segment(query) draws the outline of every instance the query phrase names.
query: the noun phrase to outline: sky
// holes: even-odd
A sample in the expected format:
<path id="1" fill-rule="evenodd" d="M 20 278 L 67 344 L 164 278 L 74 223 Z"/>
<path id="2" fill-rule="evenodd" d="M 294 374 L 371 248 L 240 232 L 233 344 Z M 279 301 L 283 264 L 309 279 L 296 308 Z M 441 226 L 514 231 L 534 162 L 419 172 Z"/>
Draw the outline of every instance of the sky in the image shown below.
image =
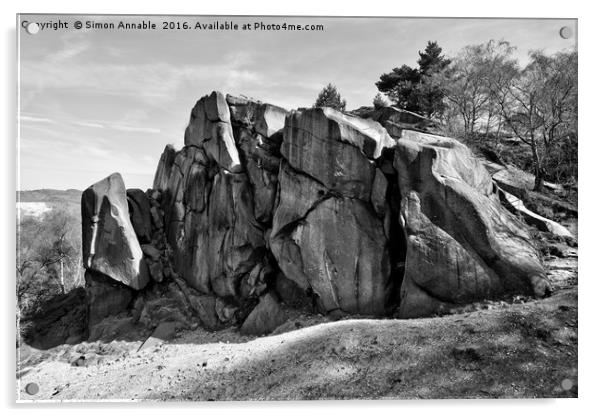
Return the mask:
<path id="1" fill-rule="evenodd" d="M 329 83 L 335 84 L 350 109 L 370 104 L 377 91 L 375 84 L 381 74 L 404 64 L 416 66 L 419 50 L 423 50 L 429 40 L 438 42 L 447 56 L 452 56 L 466 45 L 504 39 L 517 48 L 516 56 L 522 64 L 527 62 L 529 51 L 539 49 L 551 53 L 575 47 L 577 28 L 576 20 L 535 19 L 329 18 L 303 17 L 157 17 L 21 15 L 21 21 L 44 23 L 68 22 L 68 29 L 43 29 L 36 34 L 28 34 L 23 27 L 18 27 L 19 124 L 18 129 L 18 189 L 83 189 L 114 172 L 121 172 L 127 188 L 150 188 L 160 155 L 167 143 L 181 149 L 191 109 L 198 99 L 214 90 L 237 95 L 242 94 L 290 109 L 311 106 L 322 87 Z M 197 23 L 232 22 L 239 25 L 238 31 L 162 30 L 162 21 Z M 74 29 L 75 21 L 105 23 L 152 21 L 157 25 L 157 30 Z M 271 24 L 322 24 L 324 31 L 242 31 L 242 24 L 256 22 Z M 566 25 L 572 29 L 573 37 L 564 40 L 558 32 Z"/>

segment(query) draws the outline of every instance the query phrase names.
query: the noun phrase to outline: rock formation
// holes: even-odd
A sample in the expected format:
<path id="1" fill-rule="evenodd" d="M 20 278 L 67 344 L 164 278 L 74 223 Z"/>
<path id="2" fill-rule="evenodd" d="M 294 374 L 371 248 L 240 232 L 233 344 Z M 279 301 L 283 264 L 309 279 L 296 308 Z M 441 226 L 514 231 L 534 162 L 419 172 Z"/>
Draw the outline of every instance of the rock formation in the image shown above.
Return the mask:
<path id="1" fill-rule="evenodd" d="M 546 295 L 551 288 L 525 225 L 501 204 L 497 186 L 485 168 L 466 146 L 455 140 L 430 134 L 435 125 L 420 116 L 390 108 L 346 114 L 327 108 L 290 111 L 259 101 L 214 92 L 195 103 L 185 135 L 185 146 L 179 151 L 167 145 L 160 159 L 151 191 L 127 190 L 116 173 L 87 189 L 82 198 L 83 242 L 91 308 L 100 318 L 111 310 L 129 309 L 140 318 L 147 305 L 159 299 L 155 286 L 167 286 L 180 305 L 192 312 L 204 327 L 213 328 L 238 323 L 246 333 L 266 334 L 283 322 L 287 308 L 312 308 L 324 313 L 345 313 L 406 318 L 431 315 L 465 303 L 512 294 Z M 104 302 L 102 294 L 113 291 L 112 302 Z"/>

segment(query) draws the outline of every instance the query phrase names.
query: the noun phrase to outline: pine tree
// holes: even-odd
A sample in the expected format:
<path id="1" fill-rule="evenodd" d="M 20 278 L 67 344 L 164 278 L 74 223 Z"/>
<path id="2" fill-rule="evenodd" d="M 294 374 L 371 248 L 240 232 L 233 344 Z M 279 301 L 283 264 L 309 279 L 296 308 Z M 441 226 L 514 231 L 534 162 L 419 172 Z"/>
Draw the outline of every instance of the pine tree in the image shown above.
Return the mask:
<path id="1" fill-rule="evenodd" d="M 337 89 L 333 84 L 329 83 L 319 94 L 313 107 L 329 107 L 335 109 L 339 111 L 345 111 L 346 105 L 346 101 L 341 99 L 341 96 Z"/>
<path id="2" fill-rule="evenodd" d="M 373 100 L 373 104 L 374 108 L 380 108 L 387 107 L 387 103 L 385 99 L 382 95 L 381 93 L 377 93 Z"/>
<path id="3" fill-rule="evenodd" d="M 418 68 L 413 68 L 407 65 L 395 68 L 391 72 L 382 74 L 376 85 L 379 91 L 384 93 L 399 107 L 406 110 L 420 113 L 428 117 L 441 113 L 444 108 L 443 100 L 444 96 L 443 91 L 438 87 L 428 82 L 430 77 L 442 71 L 451 63 L 442 53 L 442 48 L 435 42 L 429 41 L 424 51 L 419 51 Z"/>

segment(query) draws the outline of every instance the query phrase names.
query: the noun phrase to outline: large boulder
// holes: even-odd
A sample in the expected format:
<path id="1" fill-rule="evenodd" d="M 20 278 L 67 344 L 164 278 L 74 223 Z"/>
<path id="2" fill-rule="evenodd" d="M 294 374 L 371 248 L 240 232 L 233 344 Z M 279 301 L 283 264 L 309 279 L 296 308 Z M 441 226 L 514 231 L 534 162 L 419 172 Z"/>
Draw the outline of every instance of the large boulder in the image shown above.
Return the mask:
<path id="1" fill-rule="evenodd" d="M 270 236 L 270 248 L 282 272 L 303 290 L 315 294 L 318 308 L 325 312 L 340 310 L 351 313 L 384 315 L 390 283 L 390 266 L 384 217 L 387 207 L 380 207 L 381 214 L 376 212 L 372 204 L 372 196 L 382 203 L 381 198 L 386 191 L 387 185 L 375 163 L 385 148 L 393 146 L 394 142 L 380 125 L 372 121 L 347 116 L 328 108 L 319 108 L 291 114 L 286 120 L 281 150 L 284 160 L 279 175 L 279 197 L 275 210 L 272 230 Z"/>
<path id="2" fill-rule="evenodd" d="M 84 265 L 86 269 L 98 272 L 135 290 L 139 290 L 145 287 L 149 280 L 149 272 L 138 240 L 130 219 L 125 187 L 120 173 L 115 173 L 86 189 L 82 195 L 82 241 Z"/>
<path id="3" fill-rule="evenodd" d="M 451 305 L 513 293 L 525 293 L 542 296 L 551 290 L 536 250 L 525 227 L 501 205 L 490 176 L 482 165 L 465 146 L 452 139 L 414 132 L 404 131 L 396 146 L 394 165 L 397 171 L 401 200 L 401 217 L 407 238 L 405 274 L 401 289 L 400 316 L 405 318 L 427 315 Z"/>

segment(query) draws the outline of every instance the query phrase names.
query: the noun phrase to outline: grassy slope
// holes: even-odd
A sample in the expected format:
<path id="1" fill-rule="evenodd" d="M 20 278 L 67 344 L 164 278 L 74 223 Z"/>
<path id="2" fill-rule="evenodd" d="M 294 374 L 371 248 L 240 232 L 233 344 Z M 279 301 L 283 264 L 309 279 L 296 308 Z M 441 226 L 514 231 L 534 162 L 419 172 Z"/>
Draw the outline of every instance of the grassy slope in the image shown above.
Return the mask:
<path id="1" fill-rule="evenodd" d="M 169 343 L 136 352 L 138 342 L 114 342 L 102 348 L 104 355 L 87 367 L 74 367 L 57 359 L 78 356 L 78 350 L 89 357 L 93 344 L 56 348 L 54 352 L 44 352 L 48 357 L 21 377 L 19 390 L 22 399 L 102 399 L 207 400 L 402 398 L 475 398 L 573 397 L 577 395 L 577 289 L 573 287 L 558 291 L 552 297 L 523 304 L 495 305 L 490 309 L 442 317 L 410 320 L 384 320 L 352 319 L 315 325 L 290 332 L 253 340 L 239 336 L 231 330 L 213 334 L 198 330 L 184 333 Z M 32 397 L 23 392 L 28 381 L 40 384 L 40 392 Z M 575 384 L 571 390 L 561 389 L 561 383 L 568 378 Z M 29 361 L 40 352 L 31 353 Z"/>

